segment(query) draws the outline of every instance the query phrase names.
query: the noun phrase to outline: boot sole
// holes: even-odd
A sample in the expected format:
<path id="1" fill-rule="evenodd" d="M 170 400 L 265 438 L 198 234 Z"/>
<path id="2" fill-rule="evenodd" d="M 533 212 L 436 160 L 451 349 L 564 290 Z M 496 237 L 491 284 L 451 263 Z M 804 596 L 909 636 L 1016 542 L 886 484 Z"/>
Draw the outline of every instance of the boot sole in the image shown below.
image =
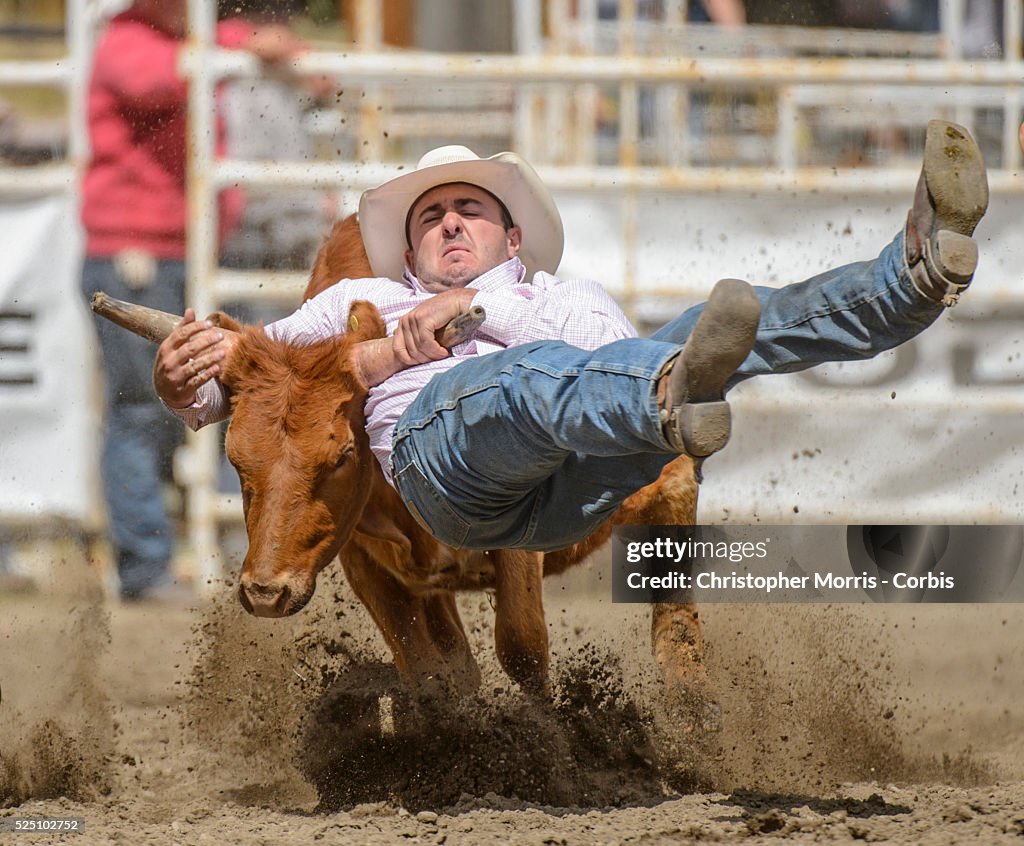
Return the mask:
<path id="1" fill-rule="evenodd" d="M 950 122 L 931 120 L 927 128 L 924 158 L 924 173 L 927 190 L 935 211 L 933 234 L 941 230 L 947 230 L 970 237 L 987 208 L 989 196 L 987 178 L 983 158 L 977 145 L 965 128 Z"/>
<path id="2" fill-rule="evenodd" d="M 760 302 L 754 289 L 743 280 L 725 279 L 716 283 L 705 307 L 672 372 L 672 396 L 686 396 L 686 402 L 675 411 L 675 423 L 677 434 L 689 454 L 696 457 L 704 457 L 725 447 L 731 433 L 731 410 L 723 397 L 725 384 L 746 358 L 754 344 L 760 317 Z"/>

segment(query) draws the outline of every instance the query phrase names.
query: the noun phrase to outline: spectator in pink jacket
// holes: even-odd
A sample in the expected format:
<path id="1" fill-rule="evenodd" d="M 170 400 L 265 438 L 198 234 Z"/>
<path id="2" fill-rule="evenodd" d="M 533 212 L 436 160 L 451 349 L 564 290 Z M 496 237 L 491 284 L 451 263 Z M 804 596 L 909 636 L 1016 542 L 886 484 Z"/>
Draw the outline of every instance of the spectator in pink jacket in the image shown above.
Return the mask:
<path id="1" fill-rule="evenodd" d="M 184 311 L 186 220 L 186 122 L 187 84 L 177 67 L 185 32 L 186 0 L 135 0 L 126 11 L 112 18 L 96 47 L 88 93 L 88 121 L 92 154 L 84 177 L 81 215 L 87 240 L 82 289 L 88 298 L 97 290 L 176 314 Z M 163 482 L 169 478 L 170 460 L 181 435 L 153 394 L 151 379 L 152 352 L 145 341 L 100 320 L 97 326 L 104 361 L 106 412 L 104 445 L 101 462 L 110 533 L 124 599 L 171 597 L 185 592 L 174 584 L 170 570 L 174 530 L 163 499 Z M 255 25 L 236 17 L 218 24 L 217 40 L 222 47 L 249 50 L 268 62 L 285 62 L 306 47 L 282 24 Z M 222 235 L 240 215 L 238 193 L 227 192 L 221 202 Z"/>

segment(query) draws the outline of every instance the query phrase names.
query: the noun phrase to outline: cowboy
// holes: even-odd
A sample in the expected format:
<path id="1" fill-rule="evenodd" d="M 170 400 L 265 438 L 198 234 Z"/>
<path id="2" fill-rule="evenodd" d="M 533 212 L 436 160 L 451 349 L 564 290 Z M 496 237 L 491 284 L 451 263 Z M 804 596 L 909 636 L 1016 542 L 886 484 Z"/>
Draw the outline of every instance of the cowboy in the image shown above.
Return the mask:
<path id="1" fill-rule="evenodd" d="M 562 224 L 551 196 L 531 166 L 511 152 L 481 159 L 464 147 L 444 147 L 424 155 L 416 169 L 363 194 L 358 215 L 374 279 L 344 280 L 304 304 L 296 313 L 266 327 L 272 337 L 303 345 L 345 332 L 351 302 L 367 299 L 379 308 L 390 336 L 355 346 L 356 363 L 371 389 L 365 409 L 371 448 L 413 515 L 439 539 L 455 547 L 550 550 L 567 546 L 592 532 L 632 493 L 656 479 L 664 465 L 684 451 L 700 461 L 726 445 L 731 420 L 724 396 L 731 385 L 755 375 L 800 370 L 827 361 L 864 359 L 909 340 L 933 322 L 971 282 L 978 258 L 972 234 L 987 206 L 988 190 L 982 156 L 966 129 L 934 120 L 928 127 L 923 167 L 906 225 L 875 259 L 835 269 L 783 289 L 755 288 L 734 279 L 717 283 L 707 303 L 688 310 L 647 339 L 640 339 L 621 311 L 595 281 L 560 279 L 554 275 L 563 250 Z M 217 375 L 236 338 L 189 312 L 159 349 L 153 375 L 158 394 L 179 418 L 194 429 L 228 416 L 228 405 Z M 488 316 L 473 338 L 449 352 L 436 342 L 434 332 L 471 305 L 483 305 Z"/>

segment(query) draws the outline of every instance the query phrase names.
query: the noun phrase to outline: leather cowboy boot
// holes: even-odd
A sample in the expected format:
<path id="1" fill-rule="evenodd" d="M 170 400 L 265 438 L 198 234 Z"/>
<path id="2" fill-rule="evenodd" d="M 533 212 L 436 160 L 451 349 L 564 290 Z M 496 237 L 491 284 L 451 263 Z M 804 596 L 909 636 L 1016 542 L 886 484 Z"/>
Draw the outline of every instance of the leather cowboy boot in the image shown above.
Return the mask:
<path id="1" fill-rule="evenodd" d="M 716 283 L 702 313 L 679 355 L 669 362 L 659 380 L 657 395 L 664 434 L 674 448 L 696 459 L 698 480 L 700 460 L 724 447 L 731 433 L 731 413 L 724 396 L 725 384 L 748 355 L 754 343 L 760 316 L 760 302 L 754 289 L 747 282 L 726 278 Z"/>
<path id="2" fill-rule="evenodd" d="M 927 297 L 948 307 L 955 305 L 961 293 L 971 283 L 978 259 L 977 243 L 970 237 L 988 205 L 988 187 L 983 158 L 977 145 L 965 128 L 949 122 L 933 120 L 928 124 L 922 169 L 916 188 L 913 206 L 909 212 L 905 232 L 906 258 L 915 287 Z"/>

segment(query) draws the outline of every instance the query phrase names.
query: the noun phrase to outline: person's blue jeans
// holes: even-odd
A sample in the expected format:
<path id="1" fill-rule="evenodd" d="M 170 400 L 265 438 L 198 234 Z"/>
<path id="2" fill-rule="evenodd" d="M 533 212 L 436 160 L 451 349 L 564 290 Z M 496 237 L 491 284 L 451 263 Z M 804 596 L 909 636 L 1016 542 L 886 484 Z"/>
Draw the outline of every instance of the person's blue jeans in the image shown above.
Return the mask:
<path id="1" fill-rule="evenodd" d="M 122 596 L 137 597 L 168 578 L 173 545 L 173 529 L 163 501 L 163 482 L 169 479 L 173 452 L 182 440 L 182 426 L 164 410 L 151 385 L 155 345 L 103 319 L 95 319 L 104 363 L 105 397 L 105 424 L 101 469 L 108 514 L 110 536 L 118 568 Z M 86 258 L 83 268 L 82 289 L 87 298 L 100 289 L 114 297 L 175 314 L 184 313 L 185 270 L 183 261 L 159 261 L 155 280 L 143 289 L 134 289 L 125 284 L 108 258 Z"/>
<path id="2" fill-rule="evenodd" d="M 657 379 L 691 332 L 703 307 L 696 305 L 649 338 L 622 340 L 588 352 L 554 340 L 532 343 L 469 360 L 433 378 L 401 416 L 395 432 L 392 462 L 395 484 L 412 513 L 441 540 L 455 547 L 554 550 L 580 540 L 608 519 L 625 498 L 657 478 L 665 464 L 677 457 L 662 434 L 656 399 Z M 851 264 L 780 289 L 758 288 L 763 311 L 755 346 L 729 385 L 756 375 L 797 371 L 828 361 L 865 359 L 909 340 L 934 321 L 943 308 L 920 294 L 911 283 L 900 233 L 875 260 Z"/>

